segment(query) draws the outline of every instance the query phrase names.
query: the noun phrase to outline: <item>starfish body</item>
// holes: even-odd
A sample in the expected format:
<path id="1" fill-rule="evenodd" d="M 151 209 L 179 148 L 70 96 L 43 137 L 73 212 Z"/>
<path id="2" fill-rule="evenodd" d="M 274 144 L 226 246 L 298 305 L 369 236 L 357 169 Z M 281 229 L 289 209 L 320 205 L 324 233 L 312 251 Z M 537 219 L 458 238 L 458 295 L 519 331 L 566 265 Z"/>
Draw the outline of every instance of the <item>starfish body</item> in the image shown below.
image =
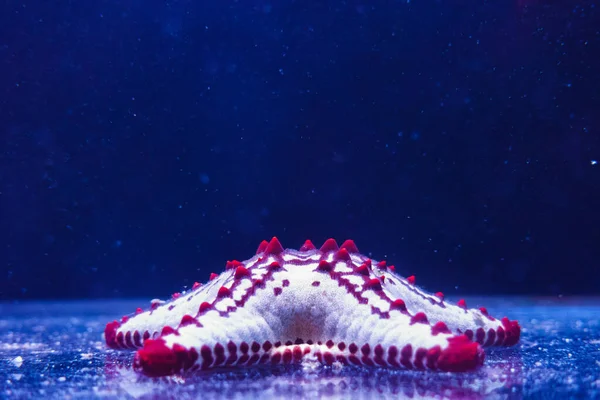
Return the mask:
<path id="1" fill-rule="evenodd" d="M 395 273 L 395 268 L 384 261 L 376 262 L 359 253 L 354 243 L 349 240 L 340 246 L 332 239 L 327 240 L 319 250 L 308 240 L 299 250 L 284 249 L 274 237 L 270 242 L 262 241 L 254 257 L 243 262 L 230 261 L 221 275 L 212 274 L 209 282 L 204 285 L 198 283 L 186 294 L 175 293 L 169 302 L 152 301 L 149 311 L 138 309 L 136 315 L 106 324 L 105 336 L 108 346 L 119 349 L 138 349 L 133 366 L 149 376 L 161 376 L 191 371 L 265 364 L 289 364 L 311 357 L 323 363 L 415 369 L 424 369 L 460 372 L 475 369 L 483 363 L 484 354 L 481 346 L 509 346 L 518 343 L 521 329 L 516 321 L 494 319 L 484 308 L 468 309 L 463 299 L 455 305 L 445 301 L 441 293 L 429 294 L 416 287 L 414 276 L 404 278 Z"/>

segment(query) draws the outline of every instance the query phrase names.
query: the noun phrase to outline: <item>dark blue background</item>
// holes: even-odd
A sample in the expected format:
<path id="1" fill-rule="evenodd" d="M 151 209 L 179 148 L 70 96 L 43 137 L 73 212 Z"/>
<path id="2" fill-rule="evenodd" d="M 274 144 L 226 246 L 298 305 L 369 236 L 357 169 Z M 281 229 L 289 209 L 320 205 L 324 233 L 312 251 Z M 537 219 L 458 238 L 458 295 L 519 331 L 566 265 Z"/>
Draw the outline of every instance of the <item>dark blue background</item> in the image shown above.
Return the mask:
<path id="1" fill-rule="evenodd" d="M 308 237 L 319 243 L 328 237 L 355 239 L 360 249 L 378 259 L 387 257 L 403 275 L 416 274 L 418 284 L 450 294 L 485 293 L 569 294 L 598 292 L 600 248 L 600 166 L 593 163 L 600 158 L 600 12 L 592 1 L 373 1 L 133 1 L 37 2 L 4 1 L 0 9 L 0 292 L 4 298 L 149 296 L 162 297 L 222 269 L 226 259 L 249 259 L 260 240 L 277 235 L 286 247 L 297 247 Z"/>

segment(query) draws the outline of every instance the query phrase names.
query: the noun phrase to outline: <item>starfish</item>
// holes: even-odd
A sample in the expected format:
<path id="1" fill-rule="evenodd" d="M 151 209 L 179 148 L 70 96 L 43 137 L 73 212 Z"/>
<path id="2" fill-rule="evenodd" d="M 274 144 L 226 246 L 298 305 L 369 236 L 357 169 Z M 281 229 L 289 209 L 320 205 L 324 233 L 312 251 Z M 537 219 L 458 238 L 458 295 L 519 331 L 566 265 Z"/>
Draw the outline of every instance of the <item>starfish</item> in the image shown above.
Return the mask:
<path id="1" fill-rule="evenodd" d="M 287 364 L 313 358 L 326 365 L 334 364 L 463 372 L 482 366 L 484 358 L 483 346 L 510 346 L 519 342 L 520 324 L 505 317 L 499 320 L 491 316 L 485 308 L 469 309 L 463 299 L 452 305 L 441 292 L 430 294 L 416 287 L 414 275 L 403 279 L 387 261 L 374 261 L 359 252 L 353 241 L 347 240 L 340 246 L 330 238 L 318 250 L 309 240 L 298 250 L 283 248 L 276 237 L 260 244 L 255 256 L 245 261 L 227 261 L 225 271 L 219 275 L 212 273 L 208 284 L 195 283 L 190 291 L 173 294 L 170 301 L 153 300 L 148 310 L 137 309 L 135 315 L 108 323 L 105 329 L 105 339 L 108 346 L 117 349 L 138 349 L 134 358 L 134 368 L 149 376 L 161 376 L 222 368 L 249 366 L 259 364 Z"/>

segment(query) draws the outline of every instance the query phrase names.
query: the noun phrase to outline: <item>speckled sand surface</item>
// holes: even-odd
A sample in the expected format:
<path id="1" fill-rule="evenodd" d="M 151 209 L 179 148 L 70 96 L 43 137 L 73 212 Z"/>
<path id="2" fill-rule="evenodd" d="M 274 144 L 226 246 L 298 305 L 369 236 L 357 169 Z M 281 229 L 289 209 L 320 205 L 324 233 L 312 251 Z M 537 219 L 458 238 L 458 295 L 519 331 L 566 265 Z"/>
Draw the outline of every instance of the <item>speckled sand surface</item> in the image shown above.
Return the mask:
<path id="1" fill-rule="evenodd" d="M 133 310 L 146 301 L 93 301 L 71 302 L 0 303 L 0 398 L 15 399 L 80 399 L 103 398 L 149 399 L 276 398 L 294 399 L 305 398 L 519 398 L 600 398 L 600 298 L 466 298 L 470 306 L 485 305 L 492 314 L 519 320 L 523 329 L 521 343 L 513 349 L 488 350 L 484 367 L 475 373 L 458 374 L 350 368 L 336 368 L 308 365 L 279 369 L 254 369 L 178 378 L 155 380 L 139 376 L 131 370 L 132 354 L 108 350 L 104 344 L 102 334 L 105 323 Z"/>

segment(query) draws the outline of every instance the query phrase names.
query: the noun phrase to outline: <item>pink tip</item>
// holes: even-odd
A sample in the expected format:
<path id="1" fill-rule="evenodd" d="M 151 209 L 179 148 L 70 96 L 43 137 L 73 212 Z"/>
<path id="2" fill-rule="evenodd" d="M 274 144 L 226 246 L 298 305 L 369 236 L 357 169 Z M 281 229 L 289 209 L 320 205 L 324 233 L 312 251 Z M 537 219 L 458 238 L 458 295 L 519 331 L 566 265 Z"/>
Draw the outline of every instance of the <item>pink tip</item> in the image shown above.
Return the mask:
<path id="1" fill-rule="evenodd" d="M 351 260 L 348 250 L 344 249 L 346 248 L 341 248 L 335 253 L 334 258 L 335 260 L 342 261 L 347 261 Z"/>
<path id="2" fill-rule="evenodd" d="M 203 302 L 199 307 L 199 313 L 202 313 L 208 310 L 212 307 L 211 304 L 207 302 Z"/>
<path id="3" fill-rule="evenodd" d="M 181 321 L 180 323 L 180 327 L 186 326 L 189 325 L 197 325 L 199 324 L 197 320 L 193 317 L 190 315 L 187 314 L 183 316 Z"/>
<path id="4" fill-rule="evenodd" d="M 438 368 L 443 371 L 458 372 L 463 372 L 473 370 L 482 365 L 485 357 L 483 350 L 476 342 L 472 342 L 464 335 L 448 338 L 449 345 L 446 349 L 442 351 L 437 361 Z"/>
<path id="5" fill-rule="evenodd" d="M 234 278 L 236 279 L 240 279 L 243 277 L 249 276 L 251 275 L 250 271 L 243 266 L 242 267 L 241 265 L 237 267 L 234 273 Z"/>
<path id="6" fill-rule="evenodd" d="M 277 255 L 283 252 L 284 251 L 283 247 L 279 241 L 276 237 L 273 237 L 265 250 L 265 254 L 270 255 Z"/>
<path id="7" fill-rule="evenodd" d="M 438 322 L 432 326 L 431 331 L 434 336 L 441 333 L 446 334 L 450 334 L 451 332 L 447 326 L 443 321 Z"/>
<path id="8" fill-rule="evenodd" d="M 333 251 L 337 251 L 339 248 L 336 241 L 332 238 L 328 239 L 327 239 L 321 247 L 320 250 L 321 252 L 325 253 Z"/>
<path id="9" fill-rule="evenodd" d="M 318 265 L 317 269 L 321 271 L 331 271 L 332 269 L 332 265 L 328 262 L 325 260 L 321 260 Z"/>
<path id="10" fill-rule="evenodd" d="M 369 275 L 369 271 L 367 266 L 366 264 L 362 264 L 354 269 L 354 272 L 359 274 L 362 275 L 367 276 Z"/>
<path id="11" fill-rule="evenodd" d="M 419 312 L 412 316 L 411 319 L 411 325 L 417 323 L 428 324 L 428 320 L 426 314 L 423 312 Z"/>
<path id="12" fill-rule="evenodd" d="M 256 254 L 264 253 L 267 248 L 269 244 L 270 243 L 265 240 L 263 240 L 259 245 L 257 249 Z"/>
<path id="13" fill-rule="evenodd" d="M 505 331 L 505 336 L 503 345 L 508 346 L 514 345 L 519 342 L 520 336 L 520 324 L 516 321 L 510 321 L 507 317 L 503 317 L 501 321 Z"/>
<path id="14" fill-rule="evenodd" d="M 170 375 L 177 372 L 180 369 L 178 360 L 174 352 L 166 346 L 164 340 L 160 339 L 154 340 L 150 339 L 145 341 L 143 349 L 139 350 L 136 354 L 134 362 L 134 369 L 141 369 L 143 373 L 151 377 L 157 377 Z"/>
<path id="15" fill-rule="evenodd" d="M 106 344 L 111 348 L 117 349 L 119 346 L 116 339 L 117 335 L 117 330 L 121 325 L 118 321 L 114 321 L 107 324 L 104 332 Z"/>
<path id="16" fill-rule="evenodd" d="M 217 295 L 217 297 L 222 298 L 231 296 L 231 291 L 227 287 L 223 286 L 219 288 Z"/>
<path id="17" fill-rule="evenodd" d="M 367 289 L 369 289 L 377 291 L 382 290 L 382 288 L 380 280 L 376 278 L 374 278 L 367 281 L 365 285 Z"/>
<path id="18" fill-rule="evenodd" d="M 395 299 L 390 305 L 390 310 L 395 310 L 406 311 L 406 306 L 405 302 L 401 299 Z"/>
<path id="19" fill-rule="evenodd" d="M 169 326 L 164 326 L 161 331 L 161 334 L 159 335 L 163 336 L 173 334 L 178 334 L 176 330 L 173 328 Z"/>
<path id="20" fill-rule="evenodd" d="M 306 240 L 304 244 L 300 247 L 299 251 L 307 251 L 316 250 L 316 248 L 313 243 L 309 240 Z"/>
<path id="21" fill-rule="evenodd" d="M 345 249 L 350 253 L 358 253 L 359 251 L 353 240 L 347 240 L 343 242 L 343 243 L 340 247 L 340 248 Z"/>
<path id="22" fill-rule="evenodd" d="M 281 268 L 281 266 L 277 261 L 273 261 L 268 267 L 269 270 L 276 270 L 280 268 Z"/>

